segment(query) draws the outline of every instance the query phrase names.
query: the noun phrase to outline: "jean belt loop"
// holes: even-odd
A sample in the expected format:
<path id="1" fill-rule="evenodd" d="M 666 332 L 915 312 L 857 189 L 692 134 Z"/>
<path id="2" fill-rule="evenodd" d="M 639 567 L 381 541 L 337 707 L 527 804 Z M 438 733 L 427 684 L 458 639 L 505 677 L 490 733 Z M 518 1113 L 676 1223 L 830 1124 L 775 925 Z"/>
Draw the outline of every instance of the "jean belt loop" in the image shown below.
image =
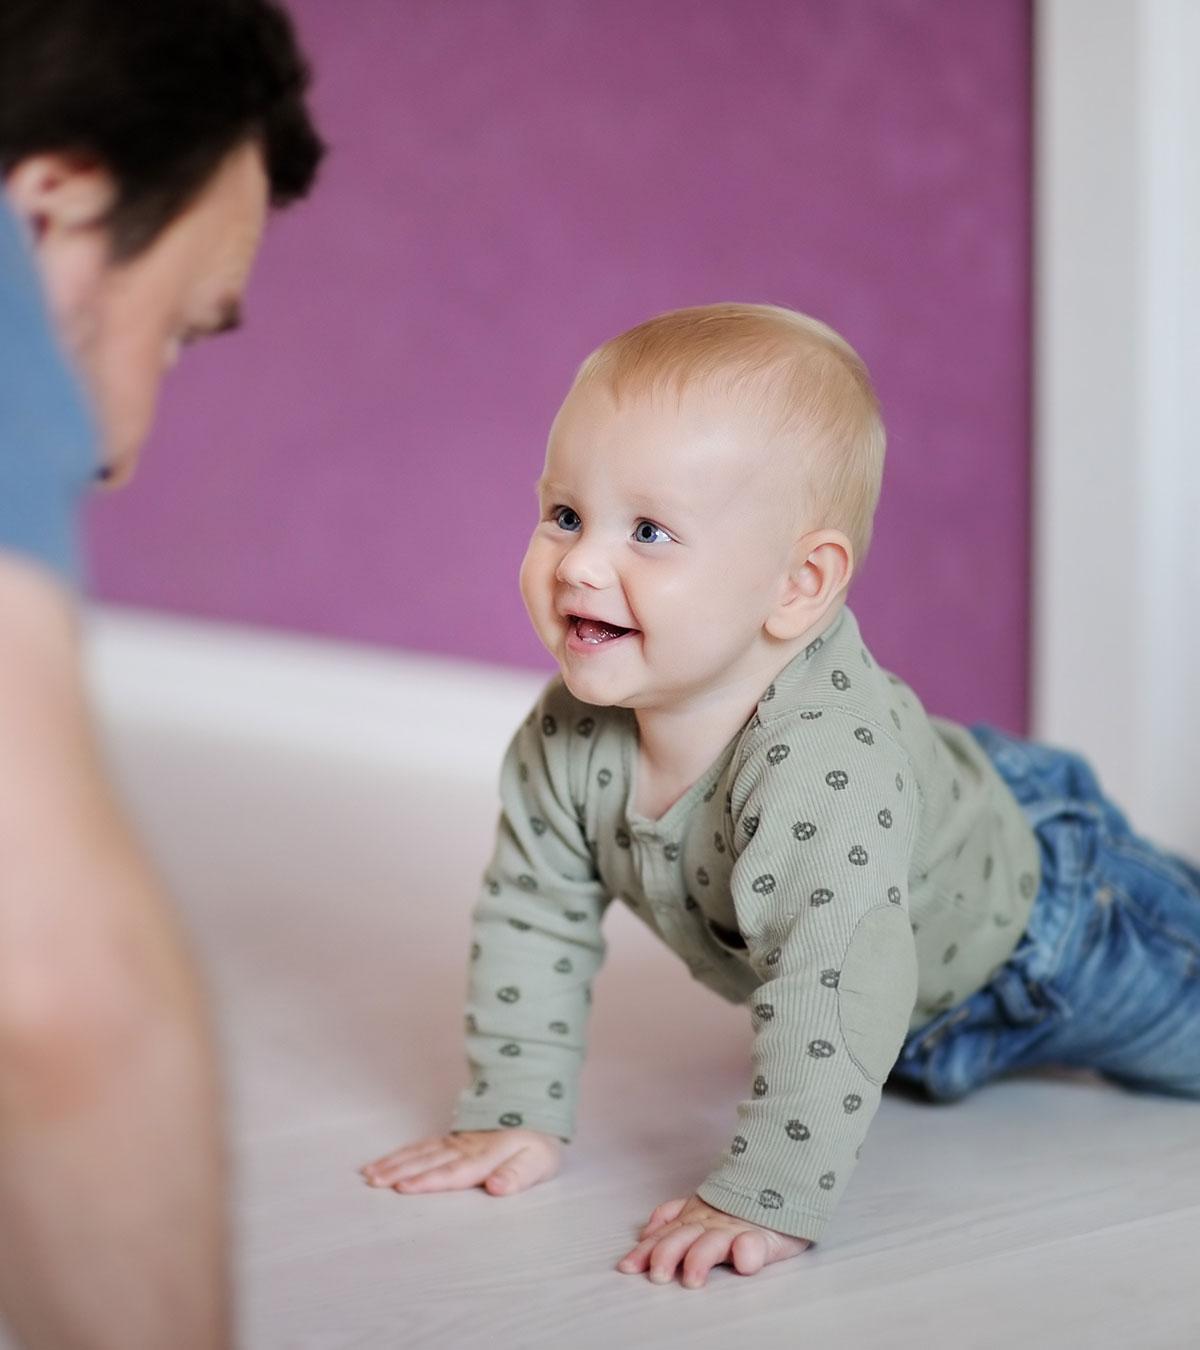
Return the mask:
<path id="1" fill-rule="evenodd" d="M 1041 1021 L 1046 1015 L 1047 1005 L 1037 981 L 1023 976 L 1021 971 L 1011 966 L 1006 966 L 994 977 L 993 988 L 1008 1017 L 1015 1023 L 1023 1025 Z"/>

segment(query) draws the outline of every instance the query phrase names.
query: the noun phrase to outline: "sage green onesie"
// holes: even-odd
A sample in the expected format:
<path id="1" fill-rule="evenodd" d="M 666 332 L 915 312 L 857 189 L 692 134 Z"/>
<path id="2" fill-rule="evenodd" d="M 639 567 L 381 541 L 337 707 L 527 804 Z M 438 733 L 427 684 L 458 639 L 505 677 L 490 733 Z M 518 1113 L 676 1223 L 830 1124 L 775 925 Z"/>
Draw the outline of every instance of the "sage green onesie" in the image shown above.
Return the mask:
<path id="1" fill-rule="evenodd" d="M 875 665 L 852 614 L 844 609 L 825 634 L 794 659 L 764 692 L 755 713 L 701 778 L 657 821 L 632 814 L 638 730 L 631 711 L 582 704 L 555 679 L 510 744 L 501 775 L 502 810 L 494 853 L 475 912 L 467 1033 L 473 1080 L 457 1106 L 455 1130 L 523 1126 L 570 1138 L 593 978 L 603 957 L 602 914 L 612 898 L 620 899 L 684 960 L 695 977 L 731 1001 L 749 1004 L 755 1033 L 748 1088 L 726 1151 L 696 1191 L 714 1207 L 777 1231 L 816 1240 L 848 1180 L 905 1034 L 984 985 L 1022 935 L 1040 881 L 1037 845 L 1016 801 L 968 730 L 927 715 L 908 686 Z"/>

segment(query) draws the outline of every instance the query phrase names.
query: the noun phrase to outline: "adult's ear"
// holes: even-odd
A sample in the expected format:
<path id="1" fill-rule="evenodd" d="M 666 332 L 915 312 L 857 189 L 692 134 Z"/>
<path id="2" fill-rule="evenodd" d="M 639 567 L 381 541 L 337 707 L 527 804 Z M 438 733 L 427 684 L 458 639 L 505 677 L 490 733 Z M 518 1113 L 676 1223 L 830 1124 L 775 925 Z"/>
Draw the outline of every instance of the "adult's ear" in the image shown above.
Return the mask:
<path id="1" fill-rule="evenodd" d="M 784 641 L 797 639 L 820 623 L 848 587 L 854 568 L 853 548 L 847 536 L 840 531 L 829 529 L 812 532 L 800 537 L 793 546 L 787 574 L 779 601 L 766 620 L 765 628 L 771 636 Z"/>
<path id="2" fill-rule="evenodd" d="M 4 177 L 3 186 L 9 204 L 28 229 L 48 306 L 61 339 L 79 361 L 95 339 L 99 317 L 95 301 L 110 259 L 110 233 L 103 225 L 116 196 L 115 183 L 110 173 L 95 161 L 67 154 L 43 153 L 20 160 Z"/>
<path id="3" fill-rule="evenodd" d="M 22 159 L 5 175 L 4 186 L 11 205 L 30 229 L 36 243 L 41 244 L 46 238 L 99 224 L 104 220 L 116 200 L 116 186 L 111 174 L 96 161 L 64 153 L 44 152 Z"/>

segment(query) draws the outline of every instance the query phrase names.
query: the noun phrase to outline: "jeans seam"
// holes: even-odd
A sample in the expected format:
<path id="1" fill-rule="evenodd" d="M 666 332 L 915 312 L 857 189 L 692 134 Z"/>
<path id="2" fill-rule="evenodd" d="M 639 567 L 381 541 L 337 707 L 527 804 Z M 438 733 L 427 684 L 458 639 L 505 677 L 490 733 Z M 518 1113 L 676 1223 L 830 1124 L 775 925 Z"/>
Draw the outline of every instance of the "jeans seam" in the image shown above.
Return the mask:
<path id="1" fill-rule="evenodd" d="M 1158 916 L 1148 910 L 1117 881 L 1109 881 L 1108 885 L 1120 902 L 1148 928 L 1170 944 L 1187 950 L 1190 961 L 1189 977 L 1196 978 L 1200 965 L 1200 946 L 1192 936 L 1163 923 Z"/>
<path id="2" fill-rule="evenodd" d="M 1043 986 L 1050 983 L 1061 969 L 1065 951 L 1073 931 L 1079 920 L 1079 909 L 1084 889 L 1085 874 L 1081 874 L 1076 884 L 1070 888 L 1069 894 L 1063 895 L 1063 888 L 1055 887 L 1059 902 L 1068 908 L 1067 914 L 1050 943 L 1034 937 L 1033 949 L 1016 967 L 1025 986 L 1040 993 Z M 1033 962 L 1028 961 L 1030 956 L 1035 958 Z"/>

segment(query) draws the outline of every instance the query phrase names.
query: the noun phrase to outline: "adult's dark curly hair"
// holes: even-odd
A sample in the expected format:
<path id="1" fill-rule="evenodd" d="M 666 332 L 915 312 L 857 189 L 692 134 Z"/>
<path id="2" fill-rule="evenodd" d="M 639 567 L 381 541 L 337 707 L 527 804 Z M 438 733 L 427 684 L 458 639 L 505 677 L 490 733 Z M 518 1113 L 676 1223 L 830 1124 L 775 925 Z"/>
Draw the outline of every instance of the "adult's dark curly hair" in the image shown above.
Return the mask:
<path id="1" fill-rule="evenodd" d="M 270 0 L 0 0 L 0 172 L 39 152 L 75 153 L 98 160 L 113 174 L 118 195 L 109 220 L 114 256 L 125 260 L 141 251 L 197 196 L 227 154 L 250 139 L 262 145 L 273 205 L 284 206 L 308 194 L 324 149 L 304 101 L 310 73 L 286 11 Z"/>

